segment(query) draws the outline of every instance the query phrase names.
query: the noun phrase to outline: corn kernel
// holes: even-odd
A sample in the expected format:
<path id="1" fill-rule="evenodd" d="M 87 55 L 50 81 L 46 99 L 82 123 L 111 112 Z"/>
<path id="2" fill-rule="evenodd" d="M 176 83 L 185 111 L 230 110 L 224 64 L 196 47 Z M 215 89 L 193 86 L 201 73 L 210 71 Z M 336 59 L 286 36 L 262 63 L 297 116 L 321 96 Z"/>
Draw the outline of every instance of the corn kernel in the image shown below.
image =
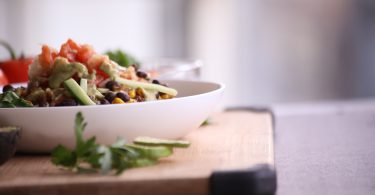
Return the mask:
<path id="1" fill-rule="evenodd" d="M 173 97 L 168 94 L 164 94 L 166 93 L 160 95 L 161 100 L 162 99 L 170 99 Z"/>
<path id="2" fill-rule="evenodd" d="M 144 92 L 142 88 L 137 88 L 136 91 L 136 95 L 143 97 L 144 97 Z"/>
<path id="3" fill-rule="evenodd" d="M 113 99 L 115 100 L 112 101 L 112 104 L 124 104 L 125 102 L 120 98 L 117 97 Z"/>
<path id="4" fill-rule="evenodd" d="M 131 98 L 135 98 L 136 97 L 136 93 L 134 89 L 133 89 L 128 92 L 128 93 L 130 97 Z"/>

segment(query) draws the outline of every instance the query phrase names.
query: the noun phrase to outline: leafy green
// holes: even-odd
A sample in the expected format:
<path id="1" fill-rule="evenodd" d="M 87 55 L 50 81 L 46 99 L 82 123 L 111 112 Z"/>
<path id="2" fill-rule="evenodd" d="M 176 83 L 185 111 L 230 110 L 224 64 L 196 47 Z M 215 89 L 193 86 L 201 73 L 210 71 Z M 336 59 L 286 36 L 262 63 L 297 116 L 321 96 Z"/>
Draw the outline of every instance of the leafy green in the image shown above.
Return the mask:
<path id="1" fill-rule="evenodd" d="M 25 100 L 21 98 L 15 93 L 12 91 L 7 91 L 0 95 L 0 108 L 7 108 L 24 107 L 31 107 L 33 106 L 32 103 Z"/>
<path id="2" fill-rule="evenodd" d="M 134 57 L 127 53 L 123 51 L 118 49 L 119 50 L 108 51 L 104 54 L 108 55 L 111 60 L 116 62 L 117 63 L 121 66 L 126 67 L 130 67 L 128 66 L 134 65 L 139 68 L 140 67 L 140 63 Z"/>
<path id="3" fill-rule="evenodd" d="M 68 167 L 74 167 L 77 161 L 76 155 L 68 149 L 65 147 L 61 145 L 56 146 L 53 151 L 53 156 L 52 161 L 55 165 L 56 164 Z"/>
<path id="4" fill-rule="evenodd" d="M 56 165 L 65 167 L 74 171 L 85 173 L 99 172 L 105 174 L 112 172 L 119 174 L 125 170 L 130 168 L 147 166 L 155 164 L 158 162 L 159 158 L 170 156 L 173 152 L 173 148 L 165 146 L 146 146 L 135 144 L 126 144 L 124 140 L 119 137 L 116 142 L 109 146 L 97 144 L 95 136 L 85 140 L 83 134 L 85 128 L 87 124 L 84 120 L 82 113 L 78 112 L 75 119 L 75 129 L 76 145 L 73 151 L 64 146 L 59 145 L 54 148 L 52 152 L 52 163 Z"/>

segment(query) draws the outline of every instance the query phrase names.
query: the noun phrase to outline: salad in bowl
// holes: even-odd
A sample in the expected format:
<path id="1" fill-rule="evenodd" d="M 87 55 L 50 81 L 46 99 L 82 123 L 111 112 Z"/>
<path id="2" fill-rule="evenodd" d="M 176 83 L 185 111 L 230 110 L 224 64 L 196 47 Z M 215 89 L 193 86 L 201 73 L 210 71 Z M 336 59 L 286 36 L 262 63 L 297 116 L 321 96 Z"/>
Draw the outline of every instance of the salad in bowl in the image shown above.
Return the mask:
<path id="1" fill-rule="evenodd" d="M 143 71 L 139 70 L 136 64 L 126 67 L 120 66 L 106 55 L 96 53 L 92 46 L 85 44 L 79 44 L 70 39 L 66 43 L 62 44 L 60 50 L 58 50 L 43 44 L 41 53 L 35 57 L 32 64 L 30 65 L 28 74 L 29 80 L 27 87 L 21 87 L 15 88 L 10 85 L 3 86 L 3 93 L 0 97 L 0 107 L 48 107 L 67 106 L 90 105 L 117 104 L 125 104 L 130 103 L 161 100 L 174 98 L 178 91 L 157 80 L 151 79 L 149 74 Z"/>
<path id="2" fill-rule="evenodd" d="M 147 72 L 141 71 L 136 63 L 127 67 L 122 67 L 107 56 L 96 53 L 90 45 L 78 44 L 70 39 L 59 48 L 59 51 L 43 44 L 41 53 L 33 59 L 28 71 L 29 80 L 27 84 L 22 86 L 10 85 L 3 86 L 3 92 L 0 96 L 0 126 L 15 126 L 21 129 L 21 137 L 17 150 L 22 152 L 41 153 L 50 153 L 58 143 L 73 149 L 75 145 L 75 137 L 71 130 L 75 124 L 74 116 L 82 112 L 87 122 L 87 137 L 95 136 L 98 143 L 108 145 L 113 143 L 119 136 L 128 143 L 140 136 L 152 137 L 163 139 L 180 139 L 192 130 L 197 129 L 210 115 L 218 104 L 223 94 L 224 85 L 220 83 L 192 80 L 156 80 Z"/>

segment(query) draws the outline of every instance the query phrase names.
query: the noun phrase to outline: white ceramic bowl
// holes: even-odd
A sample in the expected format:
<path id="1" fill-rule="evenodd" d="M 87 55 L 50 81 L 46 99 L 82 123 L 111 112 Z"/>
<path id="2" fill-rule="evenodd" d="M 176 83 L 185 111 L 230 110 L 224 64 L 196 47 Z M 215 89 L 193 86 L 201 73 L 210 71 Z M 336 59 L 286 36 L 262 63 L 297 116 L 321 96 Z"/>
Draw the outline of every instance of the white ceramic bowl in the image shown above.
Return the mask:
<path id="1" fill-rule="evenodd" d="M 74 128 L 74 121 L 76 113 L 81 111 L 87 123 L 84 135 L 86 138 L 95 135 L 99 143 L 106 144 L 110 144 L 114 142 L 117 137 L 121 137 L 128 141 L 130 141 L 138 136 L 149 136 L 153 137 L 175 139 L 183 137 L 190 131 L 199 127 L 202 122 L 206 119 L 215 108 L 221 98 L 223 92 L 224 86 L 218 83 L 197 81 L 169 80 L 167 83 L 172 87 L 178 90 L 179 94 L 177 98 L 166 100 L 147 102 L 129 104 L 65 107 L 25 108 L 0 108 L 0 125 L 11 125 L 20 126 L 22 129 L 21 139 L 18 147 L 18 151 L 27 152 L 49 152 L 58 144 L 63 144 L 69 147 L 74 147 L 75 143 Z"/>

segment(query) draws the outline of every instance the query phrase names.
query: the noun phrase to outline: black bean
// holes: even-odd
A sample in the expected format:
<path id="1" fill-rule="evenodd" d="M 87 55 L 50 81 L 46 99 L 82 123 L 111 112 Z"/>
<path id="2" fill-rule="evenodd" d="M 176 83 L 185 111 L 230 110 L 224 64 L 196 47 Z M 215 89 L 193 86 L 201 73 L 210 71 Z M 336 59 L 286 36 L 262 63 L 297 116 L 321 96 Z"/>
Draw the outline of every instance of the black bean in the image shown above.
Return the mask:
<path id="1" fill-rule="evenodd" d="M 107 82 L 105 86 L 107 88 L 112 91 L 114 91 L 120 88 L 120 85 L 115 81 L 110 80 L 110 81 Z"/>
<path id="2" fill-rule="evenodd" d="M 78 105 L 76 101 L 73 99 L 65 99 L 58 104 L 55 106 L 77 106 Z"/>
<path id="3" fill-rule="evenodd" d="M 148 74 L 142 71 L 137 71 L 136 74 L 138 77 L 146 79 L 148 76 Z"/>
<path id="4" fill-rule="evenodd" d="M 111 92 L 107 92 L 105 95 L 105 99 L 109 101 L 110 102 L 112 102 L 116 96 L 116 94 L 115 93 L 110 91 Z"/>
<path id="5" fill-rule="evenodd" d="M 106 104 L 110 104 L 110 102 L 106 99 L 102 99 L 101 101 L 100 99 L 100 104 L 105 105 Z"/>
<path id="6" fill-rule="evenodd" d="M 3 88 L 3 93 L 4 93 L 8 91 L 14 91 L 14 90 L 13 86 L 8 84 L 7 86 L 6 84 Z"/>
<path id="7" fill-rule="evenodd" d="M 153 80 L 152 83 L 155 84 L 161 85 L 167 87 L 168 87 L 168 84 L 164 83 L 162 83 L 158 80 Z"/>
<path id="8" fill-rule="evenodd" d="M 125 102 L 129 101 L 130 100 L 130 96 L 126 93 L 122 92 L 118 92 L 116 95 L 116 97 L 120 98 L 121 99 Z"/>
<path id="9" fill-rule="evenodd" d="M 168 84 L 167 83 L 163 83 L 157 80 L 152 81 L 154 82 L 152 83 L 160 85 L 167 87 L 168 87 Z M 155 82 L 154 81 L 157 81 L 157 83 Z"/>
<path id="10" fill-rule="evenodd" d="M 155 84 L 159 84 L 161 83 L 157 80 L 153 80 L 152 83 Z"/>

